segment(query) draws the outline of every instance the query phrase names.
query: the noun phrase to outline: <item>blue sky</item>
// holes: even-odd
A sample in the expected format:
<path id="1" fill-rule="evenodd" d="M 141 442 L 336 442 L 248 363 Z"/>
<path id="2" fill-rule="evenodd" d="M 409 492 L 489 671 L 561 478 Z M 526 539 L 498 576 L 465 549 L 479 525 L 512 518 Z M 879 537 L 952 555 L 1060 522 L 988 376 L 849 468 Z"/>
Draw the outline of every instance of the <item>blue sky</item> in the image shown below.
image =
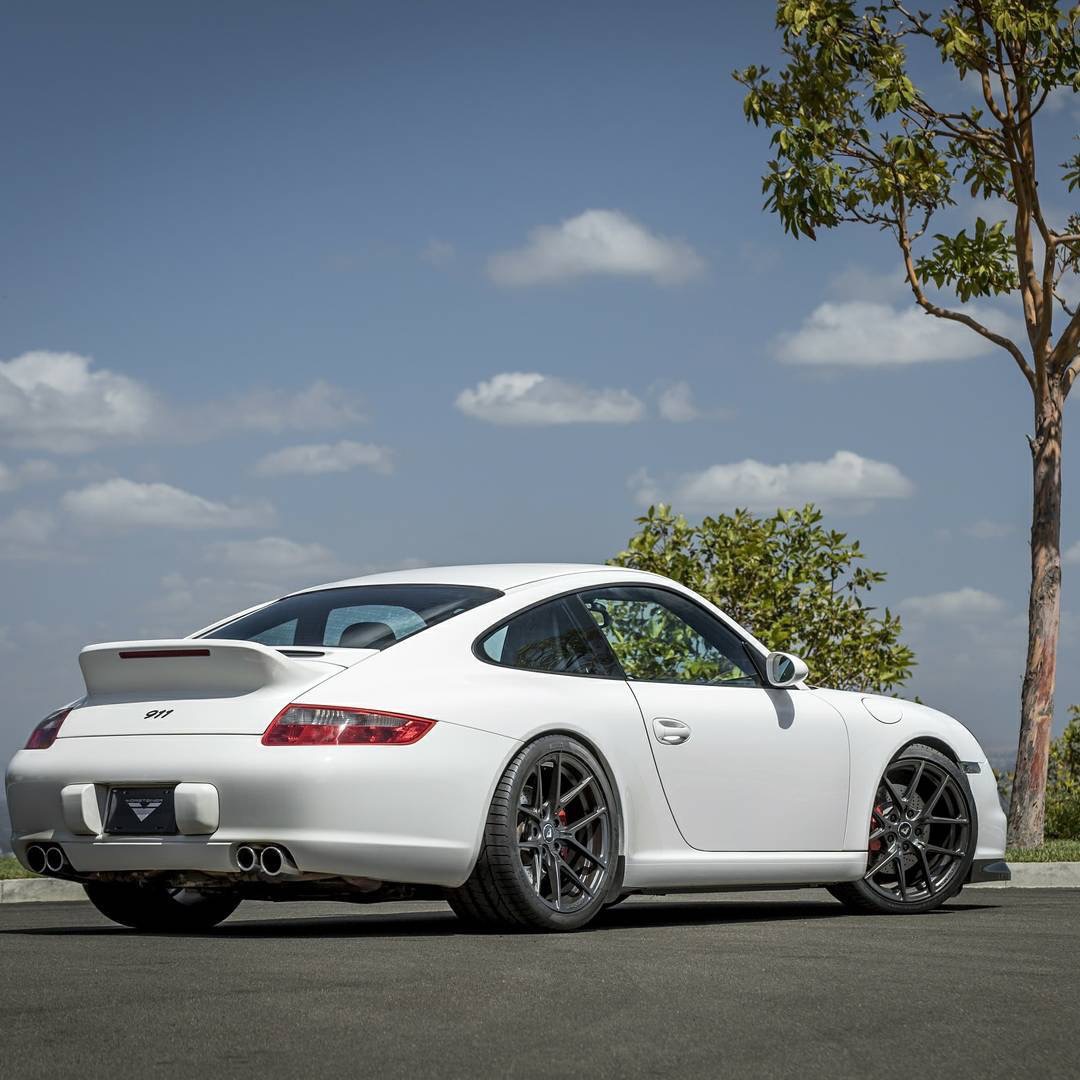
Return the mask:
<path id="1" fill-rule="evenodd" d="M 995 751 L 1014 747 L 1023 657 L 1029 491 L 1029 394 L 1007 356 L 911 310 L 887 237 L 848 231 L 795 243 L 761 209 L 760 182 L 768 135 L 745 125 L 732 68 L 775 56 L 770 6 L 701 4 L 128 4 L 11 6 L 0 48 L 0 115 L 6 151 L 0 218 L 0 668 L 5 689 L 0 758 L 14 751 L 36 719 L 79 693 L 76 650 L 88 641 L 184 633 L 238 607 L 295 586 L 401 564 L 538 559 L 602 561 L 622 548 L 646 499 L 666 498 L 689 515 L 817 500 L 890 576 L 878 599 L 900 610 L 920 663 L 909 690 L 959 716 Z M 1080 701 L 1073 573 L 1080 564 L 1080 495 L 1067 436 L 1065 625 L 1059 704 Z M 1059 162 L 1078 123 L 1074 104 L 1061 99 L 1046 116 L 1044 160 Z M 1015 310 L 983 303 L 983 315 L 1008 327 Z M 979 209 L 964 203 L 952 215 L 957 229 Z"/>

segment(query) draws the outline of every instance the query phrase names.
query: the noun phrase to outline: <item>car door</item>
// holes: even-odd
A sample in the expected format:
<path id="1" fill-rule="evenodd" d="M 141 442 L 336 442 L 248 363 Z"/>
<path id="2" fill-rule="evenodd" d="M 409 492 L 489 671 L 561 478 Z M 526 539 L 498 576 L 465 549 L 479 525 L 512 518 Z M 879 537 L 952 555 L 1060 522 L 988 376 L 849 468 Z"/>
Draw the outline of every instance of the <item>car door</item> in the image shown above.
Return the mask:
<path id="1" fill-rule="evenodd" d="M 843 849 L 850 759 L 846 728 L 839 713 L 809 690 L 768 688 L 747 644 L 721 620 L 688 597 L 673 590 L 648 586 L 619 586 L 588 590 L 580 595 L 621 664 L 642 712 L 657 770 L 678 828 L 690 846 L 706 851 L 826 851 Z"/>

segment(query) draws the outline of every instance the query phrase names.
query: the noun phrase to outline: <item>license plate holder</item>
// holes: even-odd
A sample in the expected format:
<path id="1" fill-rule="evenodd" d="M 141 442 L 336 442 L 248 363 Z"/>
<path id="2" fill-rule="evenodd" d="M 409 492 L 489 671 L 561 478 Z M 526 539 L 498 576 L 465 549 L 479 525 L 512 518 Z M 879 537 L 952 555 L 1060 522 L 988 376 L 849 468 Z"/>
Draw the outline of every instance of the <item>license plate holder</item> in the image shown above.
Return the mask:
<path id="1" fill-rule="evenodd" d="M 171 835 L 177 833 L 173 786 L 131 786 L 110 788 L 107 806 L 105 832 L 112 835 Z"/>

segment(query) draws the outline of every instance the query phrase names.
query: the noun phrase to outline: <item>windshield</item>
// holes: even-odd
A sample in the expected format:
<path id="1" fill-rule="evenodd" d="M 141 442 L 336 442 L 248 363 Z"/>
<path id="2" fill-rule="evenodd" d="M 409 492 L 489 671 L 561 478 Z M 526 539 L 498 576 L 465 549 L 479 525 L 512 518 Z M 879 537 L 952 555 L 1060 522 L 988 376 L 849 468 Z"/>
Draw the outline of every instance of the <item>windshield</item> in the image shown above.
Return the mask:
<path id="1" fill-rule="evenodd" d="M 367 649 L 384 649 L 402 639 L 502 595 L 497 589 L 448 585 L 401 584 L 346 587 L 314 591 L 286 597 L 202 635 L 202 637 L 252 641 L 274 647 L 304 646 Z"/>

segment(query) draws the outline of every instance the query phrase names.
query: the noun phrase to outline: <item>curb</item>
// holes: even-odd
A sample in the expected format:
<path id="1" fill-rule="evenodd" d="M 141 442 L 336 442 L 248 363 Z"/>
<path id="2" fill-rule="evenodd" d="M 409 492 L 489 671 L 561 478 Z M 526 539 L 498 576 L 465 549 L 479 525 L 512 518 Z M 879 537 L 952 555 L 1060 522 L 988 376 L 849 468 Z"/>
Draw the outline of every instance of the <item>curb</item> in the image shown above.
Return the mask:
<path id="1" fill-rule="evenodd" d="M 1007 882 L 986 882 L 969 884 L 965 888 L 1080 888 L 1080 862 L 1055 862 L 1051 863 L 1011 863 L 1012 880 Z M 46 878 L 0 880 L 0 904 L 31 902 L 79 902 L 88 900 L 80 883 Z"/>
<path id="2" fill-rule="evenodd" d="M 1080 888 L 1080 862 L 1060 862 L 1032 863 L 1014 862 L 1008 864 L 1012 874 L 1011 882 L 985 882 L 968 885 L 964 888 Z"/>
<path id="3" fill-rule="evenodd" d="M 28 902 L 86 901 L 87 897 L 81 885 L 75 882 L 45 878 L 18 879 L 0 880 L 0 904 Z"/>

